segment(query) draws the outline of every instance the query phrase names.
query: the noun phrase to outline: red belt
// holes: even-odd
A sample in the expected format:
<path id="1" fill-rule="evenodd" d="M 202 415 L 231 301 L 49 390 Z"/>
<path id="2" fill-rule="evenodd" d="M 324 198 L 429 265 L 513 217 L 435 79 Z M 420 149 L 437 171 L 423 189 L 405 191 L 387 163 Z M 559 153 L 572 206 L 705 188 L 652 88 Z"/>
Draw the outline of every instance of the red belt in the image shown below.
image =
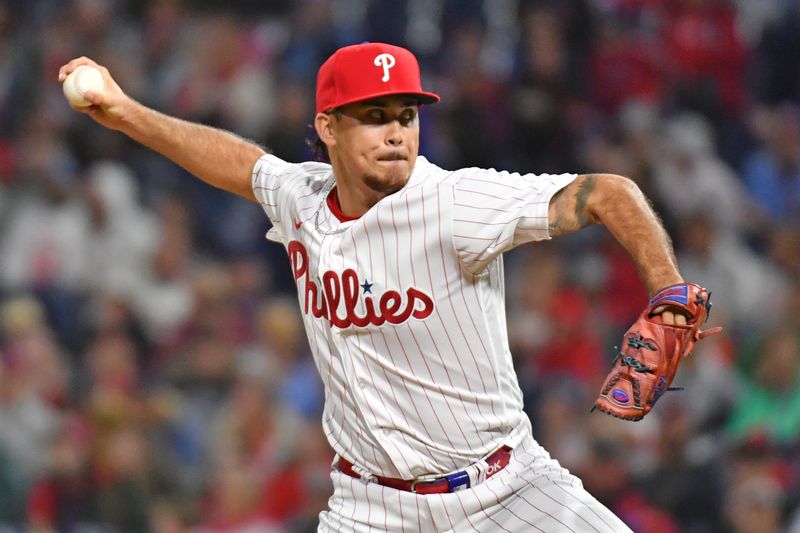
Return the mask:
<path id="1" fill-rule="evenodd" d="M 465 471 L 455 472 L 430 481 L 411 481 L 374 475 L 374 479 L 378 484 L 400 490 L 422 494 L 436 494 L 453 492 L 470 487 L 469 474 Z M 507 466 L 510 460 L 511 447 L 504 446 L 484 459 L 488 465 L 486 472 L 487 479 Z M 360 479 L 361 475 L 354 470 L 354 465 L 341 456 L 335 466 L 339 471 L 353 478 Z"/>

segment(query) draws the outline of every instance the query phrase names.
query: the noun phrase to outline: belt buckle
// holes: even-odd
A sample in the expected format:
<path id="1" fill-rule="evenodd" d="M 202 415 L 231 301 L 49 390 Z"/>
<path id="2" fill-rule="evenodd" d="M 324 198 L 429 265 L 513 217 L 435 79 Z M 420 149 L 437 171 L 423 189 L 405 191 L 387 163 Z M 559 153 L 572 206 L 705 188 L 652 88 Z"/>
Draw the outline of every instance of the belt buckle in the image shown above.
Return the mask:
<path id="1" fill-rule="evenodd" d="M 443 476 L 449 481 L 450 492 L 454 492 L 470 488 L 470 481 L 469 474 L 465 471 L 461 471 L 456 473 Z"/>

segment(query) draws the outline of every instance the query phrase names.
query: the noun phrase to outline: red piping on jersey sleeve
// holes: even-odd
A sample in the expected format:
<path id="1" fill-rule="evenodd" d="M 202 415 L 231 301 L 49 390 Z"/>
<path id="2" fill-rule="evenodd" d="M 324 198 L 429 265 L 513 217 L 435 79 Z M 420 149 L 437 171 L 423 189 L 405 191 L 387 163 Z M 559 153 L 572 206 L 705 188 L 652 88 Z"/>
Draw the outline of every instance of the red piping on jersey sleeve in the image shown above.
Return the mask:
<path id="1" fill-rule="evenodd" d="M 326 199 L 327 204 L 330 210 L 335 217 L 341 222 L 347 222 L 351 221 L 356 220 L 361 217 L 355 217 L 347 216 L 342 212 L 338 197 L 337 188 L 334 186 L 329 193 Z"/>

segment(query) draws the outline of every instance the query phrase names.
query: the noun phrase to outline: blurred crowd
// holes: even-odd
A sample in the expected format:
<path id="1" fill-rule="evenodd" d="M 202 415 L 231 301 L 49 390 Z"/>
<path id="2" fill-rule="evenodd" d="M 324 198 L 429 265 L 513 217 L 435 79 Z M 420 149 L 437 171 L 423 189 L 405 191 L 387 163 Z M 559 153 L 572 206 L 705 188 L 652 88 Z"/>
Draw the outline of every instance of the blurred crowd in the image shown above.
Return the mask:
<path id="1" fill-rule="evenodd" d="M 107 66 L 123 89 L 141 102 L 173 115 L 232 130 L 292 161 L 308 160 L 316 69 L 337 46 L 373 39 L 405 45 L 419 55 L 425 85 L 443 96 L 441 103 L 422 109 L 421 152 L 445 168 L 477 166 L 529 172 L 613 172 L 631 177 L 651 199 L 673 238 L 682 275 L 713 290 L 712 325 L 725 325 L 725 333 L 703 341 L 681 368 L 672 391 L 642 423 L 626 423 L 588 410 L 615 353 L 614 345 L 648 298 L 627 254 L 600 227 L 516 250 L 506 257 L 510 342 L 536 438 L 637 532 L 800 532 L 800 1 L 779 0 L 0 0 L 0 532 L 311 532 L 331 490 L 328 476 L 332 454 L 319 427 L 324 394 L 305 340 L 284 249 L 263 239 L 269 224 L 258 206 L 203 185 L 164 159 L 68 108 L 56 79 L 59 65 L 84 54 Z"/>

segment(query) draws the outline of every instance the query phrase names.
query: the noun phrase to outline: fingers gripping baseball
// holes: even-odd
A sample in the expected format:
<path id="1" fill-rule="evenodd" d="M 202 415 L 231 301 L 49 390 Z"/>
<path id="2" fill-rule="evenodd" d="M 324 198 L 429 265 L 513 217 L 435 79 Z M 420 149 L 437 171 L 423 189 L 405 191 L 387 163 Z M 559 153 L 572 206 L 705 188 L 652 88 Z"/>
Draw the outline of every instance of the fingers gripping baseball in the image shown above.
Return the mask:
<path id="1" fill-rule="evenodd" d="M 130 107 L 132 101 L 121 89 L 110 74 L 107 68 L 86 57 L 81 57 L 72 60 L 59 69 L 58 78 L 59 83 L 68 83 L 68 77 L 80 67 L 86 66 L 96 68 L 102 77 L 102 84 L 98 85 L 92 84 L 84 88 L 80 92 L 79 98 L 69 102 L 72 109 L 88 115 L 100 124 L 113 129 L 119 129 L 126 112 Z M 65 89 L 65 95 L 69 92 Z"/>

